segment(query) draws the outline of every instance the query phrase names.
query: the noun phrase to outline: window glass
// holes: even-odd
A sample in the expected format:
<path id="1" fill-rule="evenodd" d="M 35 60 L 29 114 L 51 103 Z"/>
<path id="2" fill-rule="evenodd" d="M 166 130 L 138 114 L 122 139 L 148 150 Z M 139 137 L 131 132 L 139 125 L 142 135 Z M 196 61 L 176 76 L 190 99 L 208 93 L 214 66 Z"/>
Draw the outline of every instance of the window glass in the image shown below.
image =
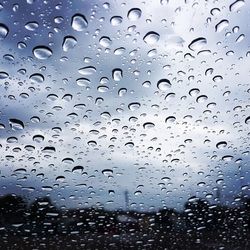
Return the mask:
<path id="1" fill-rule="evenodd" d="M 0 249 L 229 249 L 247 249 L 250 241 L 249 155 L 250 145 L 250 95 L 249 2 L 241 0 L 144 0 L 114 1 L 93 0 L 71 1 L 25 0 L 21 1 L 3 0 L 0 4 L 0 167 Z"/>

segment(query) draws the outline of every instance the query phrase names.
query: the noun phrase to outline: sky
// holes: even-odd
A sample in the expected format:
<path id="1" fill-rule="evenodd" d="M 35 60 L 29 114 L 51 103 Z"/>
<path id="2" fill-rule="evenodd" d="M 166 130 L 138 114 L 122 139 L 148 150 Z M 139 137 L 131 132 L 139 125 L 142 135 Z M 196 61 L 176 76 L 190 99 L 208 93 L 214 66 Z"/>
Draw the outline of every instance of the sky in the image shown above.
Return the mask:
<path id="1" fill-rule="evenodd" d="M 234 205 L 233 199 L 241 193 L 249 195 L 249 128 L 250 124 L 249 45 L 249 3 L 245 1 L 193 1 L 189 0 L 125 1 L 50 1 L 29 0 L 21 2 L 5 1 L 0 7 L 0 51 L 2 59 L 0 63 L 0 150 L 1 154 L 0 183 L 0 194 L 15 193 L 31 199 L 48 195 L 58 206 L 67 207 L 103 206 L 108 209 L 126 208 L 124 192 L 128 189 L 130 209 L 155 210 L 165 207 L 181 208 L 188 198 L 195 196 L 206 198 L 212 203 L 216 203 L 216 190 L 221 189 L 223 203 Z"/>

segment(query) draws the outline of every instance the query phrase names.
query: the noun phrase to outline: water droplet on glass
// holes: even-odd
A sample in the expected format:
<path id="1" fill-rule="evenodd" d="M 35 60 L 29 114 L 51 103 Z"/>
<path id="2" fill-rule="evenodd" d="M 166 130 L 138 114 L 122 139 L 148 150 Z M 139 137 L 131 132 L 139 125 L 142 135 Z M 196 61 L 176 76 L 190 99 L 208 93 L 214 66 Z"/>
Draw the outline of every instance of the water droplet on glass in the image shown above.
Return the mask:
<path id="1" fill-rule="evenodd" d="M 123 96 L 127 93 L 127 89 L 125 88 L 121 88 L 120 90 L 119 88 L 118 94 L 121 98 Z"/>
<path id="2" fill-rule="evenodd" d="M 0 23 L 0 40 L 4 39 L 7 35 L 8 35 L 9 31 L 8 27 L 4 24 Z"/>
<path id="3" fill-rule="evenodd" d="M 43 141 L 44 141 L 44 136 L 40 135 L 34 135 L 33 137 L 33 141 L 39 143 Z"/>
<path id="4" fill-rule="evenodd" d="M 106 169 L 102 170 L 103 175 L 107 176 L 108 177 L 113 175 L 113 170 L 111 169 Z"/>
<path id="5" fill-rule="evenodd" d="M 90 82 L 90 80 L 86 78 L 80 78 L 76 80 L 77 85 L 84 87 L 89 86 Z"/>
<path id="6" fill-rule="evenodd" d="M 79 14 L 75 14 L 72 18 L 71 23 L 72 28 L 77 31 L 82 31 L 88 27 L 88 22 L 84 15 Z"/>
<path id="7" fill-rule="evenodd" d="M 201 50 L 207 43 L 207 42 L 206 38 L 200 37 L 195 39 L 188 45 L 190 46 L 188 46 L 190 50 L 197 51 Z"/>
<path id="8" fill-rule="evenodd" d="M 112 76 L 115 82 L 116 81 L 120 81 L 123 77 L 123 71 L 121 69 L 117 68 L 112 71 Z"/>
<path id="9" fill-rule="evenodd" d="M 172 116 L 170 116 L 166 118 L 165 121 L 166 124 L 171 124 L 175 122 L 176 121 L 176 117 Z"/>
<path id="10" fill-rule="evenodd" d="M 155 124 L 151 122 L 147 122 L 143 124 L 143 128 L 146 129 L 150 129 L 155 127 Z"/>
<path id="11" fill-rule="evenodd" d="M 3 79 L 5 79 L 9 77 L 9 74 L 5 72 L 1 71 L 0 74 L 0 80 Z"/>
<path id="12" fill-rule="evenodd" d="M 204 102 L 209 98 L 205 95 L 199 95 L 201 96 L 197 97 L 196 102 L 198 103 L 203 103 Z"/>
<path id="13" fill-rule="evenodd" d="M 38 23 L 34 21 L 35 22 L 29 22 L 25 24 L 25 28 L 30 31 L 32 31 L 36 30 L 39 26 L 39 24 Z"/>
<path id="14" fill-rule="evenodd" d="M 113 16 L 110 20 L 111 25 L 116 26 L 120 25 L 122 23 L 123 19 L 121 16 Z"/>
<path id="15" fill-rule="evenodd" d="M 12 130 L 20 130 L 24 129 L 24 124 L 21 120 L 15 119 L 9 119 L 9 123 Z"/>
<path id="16" fill-rule="evenodd" d="M 134 147 L 134 143 L 132 142 L 128 142 L 124 145 L 129 148 L 133 148 Z"/>
<path id="17" fill-rule="evenodd" d="M 222 149 L 226 147 L 227 146 L 227 142 L 225 141 L 220 141 L 222 142 L 218 142 L 216 145 L 216 146 L 218 149 Z"/>
<path id="18" fill-rule="evenodd" d="M 131 103 L 128 105 L 128 108 L 132 111 L 134 111 L 140 108 L 141 105 L 139 104 L 141 103 L 135 102 Z"/>
<path id="19" fill-rule="evenodd" d="M 47 59 L 51 57 L 53 53 L 51 49 L 45 46 L 38 46 L 34 48 L 33 51 L 34 56 L 38 59 L 43 60 Z"/>
<path id="20" fill-rule="evenodd" d="M 75 166 L 74 168 L 73 166 L 72 172 L 75 173 L 81 174 L 83 171 L 84 167 L 82 166 Z"/>
<path id="21" fill-rule="evenodd" d="M 142 13 L 141 10 L 142 9 L 137 8 L 133 8 L 129 10 L 127 16 L 130 21 L 136 21 L 140 18 Z"/>
<path id="22" fill-rule="evenodd" d="M 221 20 L 217 25 L 216 23 L 215 30 L 217 32 L 219 32 L 224 31 L 222 30 L 229 26 L 229 24 L 228 20 L 225 19 Z"/>
<path id="23" fill-rule="evenodd" d="M 171 84 L 169 80 L 167 79 L 162 79 L 160 80 L 159 80 L 157 84 L 157 88 L 162 91 L 164 91 L 168 90 L 171 86 Z"/>
<path id="24" fill-rule="evenodd" d="M 235 12 L 239 10 L 239 9 L 245 5 L 245 1 L 243 0 L 238 0 L 234 2 L 229 6 L 230 11 Z"/>
<path id="25" fill-rule="evenodd" d="M 85 76 L 90 75 L 91 75 L 95 73 L 96 72 L 96 68 L 92 66 L 89 66 L 81 68 L 77 71 L 82 75 L 87 75 Z"/>
<path id="26" fill-rule="evenodd" d="M 144 42 L 149 45 L 153 45 L 157 43 L 159 41 L 160 37 L 160 35 L 158 33 L 151 31 L 152 32 L 148 32 L 143 38 Z"/>
<path id="27" fill-rule="evenodd" d="M 63 50 L 63 51 L 67 52 L 68 51 L 71 49 L 72 49 L 76 46 L 77 42 L 76 38 L 75 38 L 71 36 L 68 36 L 64 37 L 64 38 L 62 46 Z"/>
<path id="28" fill-rule="evenodd" d="M 31 81 L 31 83 L 38 84 L 42 83 L 44 80 L 44 76 L 42 74 L 36 73 L 34 74 L 32 74 L 29 78 Z"/>
<path id="29" fill-rule="evenodd" d="M 110 46 L 111 46 L 112 42 L 112 40 L 108 37 L 104 36 L 100 38 L 99 43 L 100 45 L 106 48 Z"/>
<path id="30" fill-rule="evenodd" d="M 245 123 L 249 125 L 250 123 L 250 116 L 249 116 L 245 119 Z"/>
<path id="31" fill-rule="evenodd" d="M 229 162 L 230 161 L 233 159 L 233 156 L 229 155 L 226 155 L 222 157 L 222 160 L 225 161 Z"/>
<path id="32" fill-rule="evenodd" d="M 116 55 L 121 55 L 127 50 L 123 47 L 121 47 L 116 49 L 115 48 L 114 53 Z"/>
<path id="33" fill-rule="evenodd" d="M 44 153 L 54 153 L 56 151 L 55 147 L 49 146 L 47 146 L 43 148 L 42 151 Z"/>

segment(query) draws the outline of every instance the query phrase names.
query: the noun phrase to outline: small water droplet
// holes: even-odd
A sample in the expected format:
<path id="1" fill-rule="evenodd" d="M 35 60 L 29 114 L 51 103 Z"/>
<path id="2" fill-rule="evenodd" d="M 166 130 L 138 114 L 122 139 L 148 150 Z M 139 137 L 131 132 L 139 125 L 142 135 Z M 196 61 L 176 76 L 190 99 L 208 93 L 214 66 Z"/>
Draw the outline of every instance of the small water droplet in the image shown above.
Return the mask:
<path id="1" fill-rule="evenodd" d="M 0 23 L 0 40 L 3 40 L 8 35 L 9 31 L 8 27 L 4 24 Z"/>
<path id="2" fill-rule="evenodd" d="M 216 32 L 220 32 L 224 30 L 225 28 L 229 26 L 229 24 L 228 20 L 224 19 L 222 20 L 217 24 L 216 23 L 215 30 Z"/>
<path id="3" fill-rule="evenodd" d="M 16 119 L 12 118 L 14 119 L 9 119 L 9 123 L 12 130 L 20 130 L 24 129 L 24 123 L 20 120 Z"/>
<path id="4" fill-rule="evenodd" d="M 141 105 L 139 104 L 141 103 L 135 102 L 131 103 L 128 105 L 128 108 L 132 111 L 134 111 L 140 108 Z"/>
<path id="5" fill-rule="evenodd" d="M 144 42 L 149 45 L 153 45 L 157 43 L 159 41 L 160 37 L 161 36 L 157 33 L 153 31 L 149 32 L 143 37 Z"/>
<path id="6" fill-rule="evenodd" d="M 71 49 L 72 49 L 77 45 L 77 41 L 76 38 L 75 38 L 72 36 L 68 36 L 64 37 L 64 38 L 62 46 L 63 51 L 67 52 Z"/>
<path id="7" fill-rule="evenodd" d="M 43 60 L 47 59 L 51 57 L 53 53 L 51 49 L 45 46 L 38 46 L 34 48 L 33 51 L 34 56 L 38 59 Z"/>
<path id="8" fill-rule="evenodd" d="M 33 21 L 34 22 L 29 22 L 25 24 L 25 28 L 30 31 L 32 31 L 36 30 L 39 26 L 39 24 L 37 22 Z"/>
<path id="9" fill-rule="evenodd" d="M 167 79 L 162 79 L 160 80 L 159 80 L 157 84 L 157 88 L 162 91 L 164 91 L 168 90 L 171 86 L 171 84 L 169 80 Z"/>
<path id="10" fill-rule="evenodd" d="M 100 45 L 106 48 L 110 46 L 111 46 L 112 42 L 113 41 L 109 38 L 110 37 L 104 36 L 100 38 L 99 43 Z"/>
<path id="11" fill-rule="evenodd" d="M 96 68 L 92 66 L 88 66 L 86 67 L 80 68 L 78 71 L 80 74 L 85 76 L 94 74 L 96 72 Z"/>
<path id="12" fill-rule="evenodd" d="M 123 77 L 123 71 L 121 69 L 117 68 L 112 71 L 112 76 L 115 82 L 116 81 L 120 81 Z"/>
<path id="13" fill-rule="evenodd" d="M 72 17 L 71 24 L 72 28 L 77 31 L 82 31 L 88 27 L 88 22 L 85 16 L 80 14 L 76 14 Z"/>
<path id="14" fill-rule="evenodd" d="M 137 8 L 133 8 L 129 10 L 127 16 L 130 21 L 136 21 L 140 18 L 142 13 L 141 9 Z"/>
<path id="15" fill-rule="evenodd" d="M 190 50 L 197 51 L 201 50 L 207 43 L 207 42 L 206 38 L 202 37 L 200 37 L 195 39 L 188 45 L 190 46 L 188 46 Z"/>
<path id="16" fill-rule="evenodd" d="M 123 19 L 121 16 L 113 16 L 110 20 L 111 25 L 116 26 L 120 25 L 122 23 Z"/>

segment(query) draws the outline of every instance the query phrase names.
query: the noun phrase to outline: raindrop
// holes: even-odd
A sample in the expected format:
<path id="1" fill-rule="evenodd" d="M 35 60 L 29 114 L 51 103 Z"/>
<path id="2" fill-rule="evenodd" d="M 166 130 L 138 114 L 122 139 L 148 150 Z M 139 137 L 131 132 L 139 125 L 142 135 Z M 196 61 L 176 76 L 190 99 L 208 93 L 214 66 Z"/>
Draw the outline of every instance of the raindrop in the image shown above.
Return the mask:
<path id="1" fill-rule="evenodd" d="M 71 158 L 64 158 L 62 161 L 63 163 L 68 164 L 73 164 L 74 162 L 75 161 Z"/>
<path id="2" fill-rule="evenodd" d="M 36 73 L 34 74 L 32 74 L 29 78 L 31 81 L 31 83 L 38 84 L 42 83 L 44 80 L 44 76 L 42 74 Z"/>
<path id="3" fill-rule="evenodd" d="M 134 143 L 132 142 L 128 142 L 124 145 L 129 148 L 133 148 L 134 147 Z"/>
<path id="4" fill-rule="evenodd" d="M 138 190 L 139 191 L 135 191 L 134 194 L 136 196 L 142 195 L 142 191 Z"/>
<path id="5" fill-rule="evenodd" d="M 38 23 L 34 21 L 35 22 L 29 22 L 25 24 L 25 28 L 30 31 L 32 31 L 36 30 L 39 26 L 39 24 Z"/>
<path id="6" fill-rule="evenodd" d="M 152 32 L 148 32 L 143 38 L 144 42 L 149 45 L 153 45 L 157 43 L 159 41 L 160 37 L 160 35 L 158 33 L 151 31 Z"/>
<path id="7" fill-rule="evenodd" d="M 24 124 L 21 120 L 15 119 L 9 119 L 9 123 L 12 130 L 20 130 L 24 129 Z"/>
<path id="8" fill-rule="evenodd" d="M 217 75 L 213 77 L 213 81 L 217 83 L 222 81 L 223 79 L 223 77 L 219 75 Z"/>
<path id="9" fill-rule="evenodd" d="M 56 151 L 55 147 L 49 146 L 45 147 L 42 149 L 43 154 L 44 153 L 54 153 Z"/>
<path id="10" fill-rule="evenodd" d="M 93 141 L 88 141 L 87 145 L 88 143 L 88 146 L 93 147 L 97 146 L 97 145 L 96 141 L 95 141 L 91 140 Z"/>
<path id="11" fill-rule="evenodd" d="M 110 20 L 111 25 L 116 26 L 120 25 L 122 23 L 123 19 L 121 16 L 113 16 Z"/>
<path id="12" fill-rule="evenodd" d="M 151 82 L 150 81 L 146 81 L 142 83 L 142 86 L 146 88 L 149 88 L 151 86 Z"/>
<path id="13" fill-rule="evenodd" d="M 104 36 L 100 38 L 99 43 L 100 45 L 106 48 L 110 46 L 111 46 L 112 42 L 112 40 L 108 37 Z"/>
<path id="14" fill-rule="evenodd" d="M 99 91 L 97 92 L 104 93 L 109 91 L 109 87 L 102 85 L 103 86 L 98 86 L 97 90 Z"/>
<path id="15" fill-rule="evenodd" d="M 40 142 L 44 141 L 44 136 L 40 135 L 34 135 L 33 137 L 33 141 L 38 143 L 42 143 Z"/>
<path id="16" fill-rule="evenodd" d="M 8 35 L 9 31 L 8 27 L 4 24 L 0 23 L 0 40 L 2 40 Z"/>
<path id="17" fill-rule="evenodd" d="M 196 102 L 198 103 L 203 103 L 204 102 L 209 98 L 205 95 L 199 95 L 201 96 L 197 97 Z"/>
<path id="18" fill-rule="evenodd" d="M 0 80 L 5 79 L 9 77 L 9 74 L 5 72 L 1 71 L 0 74 Z"/>
<path id="19" fill-rule="evenodd" d="M 88 27 L 88 22 L 84 15 L 79 14 L 75 14 L 72 18 L 71 23 L 72 28 L 77 31 L 82 31 Z"/>
<path id="20" fill-rule="evenodd" d="M 172 116 L 170 116 L 166 118 L 165 121 L 166 124 L 171 124 L 175 122 L 176 121 L 176 117 Z"/>
<path id="21" fill-rule="evenodd" d="M 129 10 L 127 16 L 130 21 L 136 21 L 140 18 L 142 13 L 141 10 L 142 9 L 137 8 L 133 8 Z"/>
<path id="22" fill-rule="evenodd" d="M 249 116 L 245 119 L 245 123 L 249 125 L 250 125 L 250 116 Z"/>
<path id="23" fill-rule="evenodd" d="M 17 138 L 12 136 L 13 137 L 8 137 L 6 141 L 9 143 L 17 143 L 18 141 L 18 139 Z"/>
<path id="24" fill-rule="evenodd" d="M 96 68 L 92 66 L 88 66 L 86 67 L 80 68 L 78 71 L 80 74 L 85 76 L 94 74 L 96 72 Z"/>
<path id="25" fill-rule="evenodd" d="M 141 104 L 140 106 L 140 103 L 136 102 L 133 102 L 129 104 L 128 107 L 131 111 L 134 111 L 140 108 Z"/>
<path id="26" fill-rule="evenodd" d="M 193 88 L 195 89 L 191 89 L 189 92 L 189 95 L 193 97 L 197 96 L 200 92 L 200 90 L 196 88 Z"/>
<path id="27" fill-rule="evenodd" d="M 143 128 L 146 129 L 150 129 L 155 127 L 155 124 L 151 122 L 147 122 L 143 124 Z"/>
<path id="28" fill-rule="evenodd" d="M 229 24 L 228 20 L 224 19 L 222 20 L 215 26 L 215 30 L 216 32 L 220 32 L 224 30 L 225 28 L 229 26 Z"/>
<path id="29" fill-rule="evenodd" d="M 58 99 L 58 96 L 55 94 L 49 94 L 47 97 L 48 100 L 50 101 L 54 101 Z"/>
<path id="30" fill-rule="evenodd" d="M 63 182 L 65 180 L 65 176 L 57 176 L 56 179 L 56 181 Z"/>
<path id="31" fill-rule="evenodd" d="M 123 71 L 121 69 L 117 68 L 112 71 L 112 76 L 115 82 L 116 81 L 120 81 L 123 77 Z"/>
<path id="32" fill-rule="evenodd" d="M 116 49 L 115 48 L 114 53 L 116 55 L 121 55 L 127 50 L 123 47 L 121 47 Z"/>
<path id="33" fill-rule="evenodd" d="M 225 141 L 220 141 L 222 142 L 218 142 L 216 145 L 216 146 L 218 149 L 222 149 L 226 147 L 227 146 L 227 142 Z"/>
<path id="34" fill-rule="evenodd" d="M 206 38 L 200 37 L 195 39 L 188 45 L 188 46 L 190 50 L 197 51 L 201 50 L 207 43 L 207 42 Z"/>
<path id="35" fill-rule="evenodd" d="M 233 156 L 229 155 L 226 155 L 222 157 L 222 160 L 225 161 L 229 162 L 230 161 L 233 159 Z"/>
<path id="36" fill-rule="evenodd" d="M 127 89 L 125 88 L 121 88 L 120 90 L 119 88 L 118 94 L 121 98 L 123 96 L 127 93 Z"/>
<path id="37" fill-rule="evenodd" d="M 81 174 L 83 171 L 84 167 L 82 166 L 76 166 L 74 167 L 73 167 L 72 171 L 73 173 L 77 173 Z"/>
<path id="38" fill-rule="evenodd" d="M 164 91 L 168 90 L 171 86 L 171 84 L 169 80 L 167 79 L 162 79 L 160 80 L 159 80 L 157 84 L 157 88 L 162 91 Z"/>
<path id="39" fill-rule="evenodd" d="M 76 46 L 77 42 L 76 38 L 75 38 L 72 36 L 68 36 L 64 37 L 64 38 L 62 46 L 63 51 L 67 52 L 71 49 L 72 49 Z"/>
<path id="40" fill-rule="evenodd" d="M 43 60 L 47 59 L 51 57 L 53 53 L 51 49 L 45 46 L 38 46 L 34 48 L 33 51 L 34 56 L 38 59 Z"/>
<path id="41" fill-rule="evenodd" d="M 102 174 L 106 176 L 108 176 L 108 177 L 113 175 L 113 170 L 111 169 L 104 169 L 103 171 L 102 169 Z"/>
<path id="42" fill-rule="evenodd" d="M 86 78 L 80 78 L 76 80 L 77 85 L 84 87 L 88 86 L 90 82 L 90 80 Z"/>
<path id="43" fill-rule="evenodd" d="M 239 9 L 245 5 L 245 1 L 243 0 L 238 0 L 234 2 L 229 6 L 230 11 L 235 12 L 239 10 Z"/>
<path id="44" fill-rule="evenodd" d="M 34 116 L 30 118 L 30 121 L 34 123 L 39 123 L 40 122 L 40 118 L 36 116 Z"/>

